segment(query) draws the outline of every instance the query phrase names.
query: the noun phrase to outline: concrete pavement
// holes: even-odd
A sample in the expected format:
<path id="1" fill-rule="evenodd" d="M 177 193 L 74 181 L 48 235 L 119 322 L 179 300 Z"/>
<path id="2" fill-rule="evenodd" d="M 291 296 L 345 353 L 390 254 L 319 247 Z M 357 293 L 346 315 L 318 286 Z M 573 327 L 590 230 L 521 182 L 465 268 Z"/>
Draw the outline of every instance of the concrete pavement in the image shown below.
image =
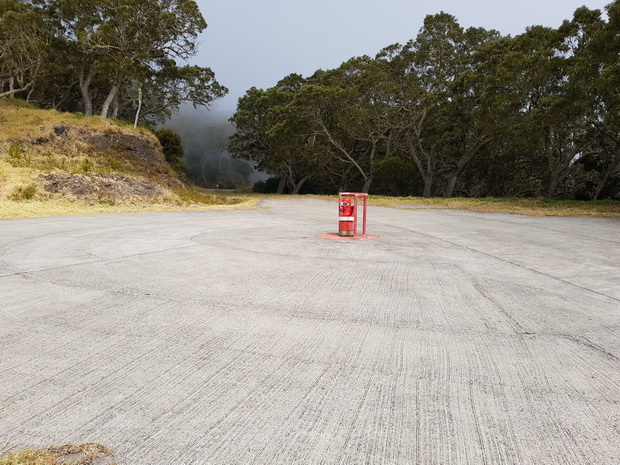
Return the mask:
<path id="1" fill-rule="evenodd" d="M 312 199 L 266 200 L 267 210 L 145 213 L 0 221 L 0 440 L 13 448 L 96 441 L 109 445 L 126 464 L 620 464 L 620 221 L 576 218 L 540 218 L 450 210 L 369 208 L 368 233 L 381 236 L 377 241 L 340 242 L 319 239 L 315 235 L 336 230 L 336 203 Z"/>

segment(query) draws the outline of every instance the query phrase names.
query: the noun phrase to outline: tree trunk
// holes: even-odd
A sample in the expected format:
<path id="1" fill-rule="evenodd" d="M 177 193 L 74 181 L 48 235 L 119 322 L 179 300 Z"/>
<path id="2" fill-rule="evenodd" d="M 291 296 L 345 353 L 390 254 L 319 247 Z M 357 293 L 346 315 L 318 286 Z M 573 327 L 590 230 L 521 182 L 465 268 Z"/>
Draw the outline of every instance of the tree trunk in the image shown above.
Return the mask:
<path id="1" fill-rule="evenodd" d="M 112 87 L 102 106 L 101 113 L 101 117 L 105 119 L 106 118 L 108 117 L 108 113 L 110 106 L 114 100 L 117 94 L 120 87 L 120 84 L 116 83 Z"/>
<path id="2" fill-rule="evenodd" d="M 475 145 L 465 152 L 465 154 L 459 159 L 456 170 L 452 174 L 450 177 L 445 195 L 448 197 L 452 197 L 459 177 L 467 165 L 483 148 L 492 143 L 494 139 L 487 136 L 477 141 Z"/>
<path id="3" fill-rule="evenodd" d="M 119 110 L 119 102 L 118 93 L 117 93 L 114 98 L 112 106 L 112 118 L 116 119 L 118 118 Z"/>
<path id="4" fill-rule="evenodd" d="M 547 191 L 547 193 L 545 197 L 548 199 L 554 199 L 556 195 L 559 184 L 559 179 L 560 175 L 558 170 L 552 170 L 550 174 L 549 185 Z"/>
<path id="5" fill-rule="evenodd" d="M 295 184 L 293 189 L 291 193 L 292 195 L 296 195 L 300 193 L 299 192 L 301 188 L 304 184 L 310 177 L 311 176 L 304 176 L 299 182 Z"/>
<path id="6" fill-rule="evenodd" d="M 615 149 L 615 154 L 613 159 L 610 164 L 601 176 L 593 194 L 590 200 L 598 200 L 600 195 L 602 191 L 609 179 L 613 174 L 620 163 L 620 142 L 616 142 Z"/>
<path id="7" fill-rule="evenodd" d="M 5 92 L 0 92 L 0 98 L 4 97 L 8 97 L 11 98 L 16 94 L 24 91 L 30 89 L 34 82 L 30 82 L 25 85 L 25 86 L 18 88 L 12 88 L 9 90 Z M 12 84 L 11 87 L 13 87 Z"/>
<path id="8" fill-rule="evenodd" d="M 206 173 L 205 169 L 207 164 L 207 159 L 203 157 L 202 159 L 201 157 L 201 173 L 203 182 L 203 186 L 206 187 L 207 185 Z"/>
<path id="9" fill-rule="evenodd" d="M 349 179 L 350 171 L 352 170 L 353 166 L 354 165 L 348 165 L 342 173 L 340 178 L 340 182 L 338 188 L 338 192 L 346 192 L 347 190 Z"/>
<path id="10" fill-rule="evenodd" d="M 281 175 L 277 189 L 276 193 L 278 194 L 282 194 L 286 185 L 287 181 L 287 176 L 283 175 Z"/>
<path id="11" fill-rule="evenodd" d="M 423 151 L 420 147 L 420 152 L 424 155 L 426 168 L 424 165 L 424 160 L 418 155 L 418 151 L 413 141 L 408 136 L 406 140 L 408 151 L 410 156 L 418 170 L 418 171 L 424 182 L 423 197 L 427 199 L 431 197 L 434 174 L 434 163 L 430 153 Z"/>
<path id="12" fill-rule="evenodd" d="M 458 173 L 453 173 L 448 182 L 448 184 L 446 192 L 446 197 L 451 197 L 454 195 L 454 191 L 456 187 L 456 185 L 460 172 L 456 172 Z"/>
<path id="13" fill-rule="evenodd" d="M 368 176 L 365 180 L 362 190 L 363 193 L 368 193 L 372 182 L 373 178 L 372 176 Z"/>
<path id="14" fill-rule="evenodd" d="M 93 75 L 91 70 L 87 75 L 83 68 L 79 76 L 79 85 L 83 103 L 84 111 L 85 116 L 93 116 L 93 108 L 92 99 L 90 93 L 90 85 Z"/>
<path id="15" fill-rule="evenodd" d="M 424 177 L 423 175 L 424 184 L 423 197 L 426 198 L 430 198 L 432 193 L 433 176 L 433 172 L 432 171 L 428 171 Z"/>

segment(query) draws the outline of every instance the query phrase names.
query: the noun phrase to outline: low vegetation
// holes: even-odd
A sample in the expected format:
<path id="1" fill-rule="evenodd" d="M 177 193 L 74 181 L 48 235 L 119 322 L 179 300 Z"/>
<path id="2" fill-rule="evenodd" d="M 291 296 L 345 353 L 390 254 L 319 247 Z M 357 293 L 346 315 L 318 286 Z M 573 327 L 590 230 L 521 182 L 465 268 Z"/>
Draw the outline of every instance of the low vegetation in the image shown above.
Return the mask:
<path id="1" fill-rule="evenodd" d="M 92 464 L 96 459 L 113 456 L 111 450 L 104 445 L 97 443 L 85 443 L 76 445 L 72 444 L 35 450 L 23 450 L 9 453 L 0 457 L 0 465 L 59 465 L 69 463 L 76 465 L 83 465 Z"/>
<path id="2" fill-rule="evenodd" d="M 178 171 L 167 162 L 158 139 L 147 129 L 136 129 L 121 122 L 49 110 L 41 110 L 16 99 L 0 99 L 0 218 L 129 211 L 220 208 L 238 205 L 246 206 L 256 202 L 246 197 L 213 195 L 183 182 Z"/>
<path id="3" fill-rule="evenodd" d="M 370 196 L 369 204 L 394 208 L 449 208 L 462 209 L 481 212 L 508 213 L 536 216 L 590 217 L 611 218 L 620 219 L 620 201 L 586 201 L 564 200 L 550 200 L 543 198 L 442 198 L 397 197 Z"/>

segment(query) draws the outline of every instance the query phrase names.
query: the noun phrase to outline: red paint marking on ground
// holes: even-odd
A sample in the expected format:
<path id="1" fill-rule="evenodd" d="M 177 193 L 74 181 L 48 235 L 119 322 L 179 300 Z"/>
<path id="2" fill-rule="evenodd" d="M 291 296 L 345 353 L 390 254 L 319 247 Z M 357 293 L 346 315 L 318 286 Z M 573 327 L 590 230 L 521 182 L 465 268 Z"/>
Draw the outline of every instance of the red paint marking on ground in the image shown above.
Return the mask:
<path id="1" fill-rule="evenodd" d="M 379 236 L 373 235 L 359 235 L 354 237 L 350 236 L 349 237 L 345 236 L 341 236 L 336 233 L 326 233 L 322 234 L 318 234 L 316 237 L 322 239 L 333 240 L 350 241 L 371 240 L 375 240 L 379 238 Z"/>

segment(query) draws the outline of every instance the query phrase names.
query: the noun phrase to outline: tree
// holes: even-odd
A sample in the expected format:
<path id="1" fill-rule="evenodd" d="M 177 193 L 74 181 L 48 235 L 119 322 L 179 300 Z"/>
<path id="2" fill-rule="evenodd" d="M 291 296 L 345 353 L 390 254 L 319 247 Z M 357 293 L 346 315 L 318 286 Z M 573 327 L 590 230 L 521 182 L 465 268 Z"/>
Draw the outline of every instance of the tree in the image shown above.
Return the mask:
<path id="1" fill-rule="evenodd" d="M 593 143 L 589 155 L 598 159 L 596 163 L 600 168 L 590 197 L 594 200 L 599 198 L 607 185 L 620 170 L 620 64 L 618 60 L 620 53 L 620 1 L 616 0 L 607 6 L 608 22 L 603 21 L 600 10 L 590 10 L 585 7 L 577 9 L 572 20 L 564 23 L 562 28 L 568 31 L 567 36 L 572 38 L 575 50 L 571 65 L 570 85 L 576 94 L 580 92 L 590 111 L 586 114 L 590 127 L 590 139 Z"/>
<path id="2" fill-rule="evenodd" d="M 399 146 L 415 164 L 424 182 L 423 196 L 428 197 L 434 194 L 437 177 L 448 173 L 450 181 L 445 190 L 446 195 L 452 196 L 458 178 L 466 166 L 480 151 L 494 140 L 485 124 L 480 124 L 475 112 L 480 116 L 481 82 L 474 73 L 478 48 L 483 44 L 498 39 L 498 33 L 478 28 L 463 29 L 452 15 L 442 13 L 425 17 L 424 24 L 415 40 L 411 40 L 404 46 L 395 45 L 383 51 L 380 57 L 390 61 L 395 68 L 394 75 L 399 82 L 400 88 L 396 101 L 400 110 L 399 133 Z"/>
<path id="3" fill-rule="evenodd" d="M 304 116 L 312 132 L 313 141 L 319 141 L 337 163 L 351 166 L 363 180 L 362 191 L 368 192 L 373 180 L 377 163 L 390 151 L 394 132 L 392 130 L 396 110 L 392 104 L 393 85 L 385 63 L 365 56 L 349 60 L 333 71 L 321 73 L 300 89 L 293 103 Z"/>
<path id="4" fill-rule="evenodd" d="M 342 189 L 350 183 L 368 192 L 374 180 L 380 178 L 379 189 L 392 192 L 415 192 L 418 188 L 424 196 L 487 195 L 545 196 L 549 198 L 581 196 L 587 189 L 591 198 L 618 195 L 616 185 L 620 179 L 620 0 L 607 6 L 609 21 L 604 21 L 600 11 L 581 8 L 558 29 L 536 26 L 516 37 L 503 37 L 495 31 L 478 28 L 463 29 L 452 15 L 442 13 L 426 17 L 417 37 L 403 46 L 397 44 L 384 48 L 374 59 L 367 56 L 350 59 L 337 68 L 280 84 L 266 91 L 251 89 L 241 101 L 234 118 L 238 129 L 231 142 L 236 152 L 256 161 L 261 168 L 281 178 L 280 192 L 288 182 L 291 189 L 309 177 Z M 411 173 L 412 165 L 417 172 L 408 183 L 403 180 L 403 173 Z"/>
<path id="5" fill-rule="evenodd" d="M 30 4 L 15 0 L 0 0 L 0 97 L 13 96 L 27 91 L 32 92 L 33 88 L 47 57 L 49 45 L 52 37 L 52 29 L 45 19 L 40 10 Z"/>
<path id="6" fill-rule="evenodd" d="M 50 0 L 46 3 L 63 29 L 66 49 L 71 50 L 70 61 L 76 72 L 85 115 L 93 115 L 93 94 L 101 99 L 101 117 L 107 117 L 112 107 L 117 115 L 122 105 L 119 101 L 123 87 L 144 89 L 147 102 L 158 102 L 150 105 L 151 110 L 145 112 L 146 116 L 165 113 L 178 107 L 181 102 L 189 101 L 196 105 L 208 105 L 212 100 L 225 94 L 228 90 L 217 83 L 211 69 L 188 66 L 178 66 L 175 60 L 186 60 L 196 53 L 196 37 L 207 25 L 194 0 L 155 0 L 146 2 L 137 0 L 97 0 L 89 2 L 78 0 Z M 122 96 L 126 98 L 131 94 L 126 93 Z"/>
<path id="7" fill-rule="evenodd" d="M 321 168 L 324 160 L 314 138 L 308 128 L 306 116 L 294 100 L 300 89 L 304 86 L 305 80 L 299 75 L 293 74 L 284 78 L 275 86 L 267 90 L 251 89 L 239 101 L 237 111 L 231 119 L 236 127 L 236 132 L 230 139 L 229 150 L 236 156 L 252 161 L 258 170 L 273 174 L 280 178 L 278 193 L 282 193 L 288 184 L 291 193 L 298 193 L 310 176 Z"/>

